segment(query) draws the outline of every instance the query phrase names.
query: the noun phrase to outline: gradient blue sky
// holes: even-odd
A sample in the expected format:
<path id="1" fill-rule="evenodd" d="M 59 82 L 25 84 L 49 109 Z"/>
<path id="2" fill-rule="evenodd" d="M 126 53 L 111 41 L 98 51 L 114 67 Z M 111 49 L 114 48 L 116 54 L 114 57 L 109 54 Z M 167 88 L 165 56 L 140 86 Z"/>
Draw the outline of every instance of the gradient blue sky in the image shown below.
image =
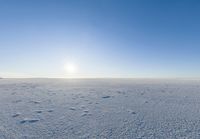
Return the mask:
<path id="1" fill-rule="evenodd" d="M 101 77 L 158 77 L 200 77 L 200 2 L 197 0 L 0 0 L 0 76 L 7 77 Z M 70 76 L 64 69 L 65 63 L 73 63 L 78 67 L 77 72 Z"/>

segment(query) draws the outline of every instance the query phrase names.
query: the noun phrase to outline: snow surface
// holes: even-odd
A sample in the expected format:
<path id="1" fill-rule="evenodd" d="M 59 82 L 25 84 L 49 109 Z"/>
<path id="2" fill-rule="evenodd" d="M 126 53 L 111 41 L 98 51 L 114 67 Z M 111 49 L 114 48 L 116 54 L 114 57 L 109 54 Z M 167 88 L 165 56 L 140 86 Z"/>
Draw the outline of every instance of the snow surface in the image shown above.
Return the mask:
<path id="1" fill-rule="evenodd" d="M 177 80 L 135 79 L 0 79 L 0 139 L 87 139 L 91 139 L 95 138 L 100 139 L 178 139 L 200 139 L 200 80 Z"/>

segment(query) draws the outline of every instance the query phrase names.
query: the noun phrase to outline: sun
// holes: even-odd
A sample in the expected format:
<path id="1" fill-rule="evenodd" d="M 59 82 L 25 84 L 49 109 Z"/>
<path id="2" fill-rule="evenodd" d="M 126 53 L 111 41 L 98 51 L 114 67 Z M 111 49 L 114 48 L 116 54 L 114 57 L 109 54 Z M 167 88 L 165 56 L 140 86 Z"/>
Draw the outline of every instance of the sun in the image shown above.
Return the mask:
<path id="1" fill-rule="evenodd" d="M 67 63 L 64 68 L 65 68 L 65 71 L 69 74 L 73 74 L 77 72 L 77 66 L 73 63 Z"/>

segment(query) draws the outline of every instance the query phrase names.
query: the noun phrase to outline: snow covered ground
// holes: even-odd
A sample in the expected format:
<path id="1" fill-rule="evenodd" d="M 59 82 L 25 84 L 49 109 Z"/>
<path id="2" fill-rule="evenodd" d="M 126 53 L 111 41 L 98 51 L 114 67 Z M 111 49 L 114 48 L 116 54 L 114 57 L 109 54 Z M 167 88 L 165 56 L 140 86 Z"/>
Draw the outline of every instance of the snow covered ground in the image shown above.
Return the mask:
<path id="1" fill-rule="evenodd" d="M 91 139 L 95 138 L 100 139 L 157 139 L 177 139 L 181 138 L 196 139 L 200 139 L 200 80 L 175 80 L 126 79 L 0 79 L 0 139 L 80 139 Z"/>

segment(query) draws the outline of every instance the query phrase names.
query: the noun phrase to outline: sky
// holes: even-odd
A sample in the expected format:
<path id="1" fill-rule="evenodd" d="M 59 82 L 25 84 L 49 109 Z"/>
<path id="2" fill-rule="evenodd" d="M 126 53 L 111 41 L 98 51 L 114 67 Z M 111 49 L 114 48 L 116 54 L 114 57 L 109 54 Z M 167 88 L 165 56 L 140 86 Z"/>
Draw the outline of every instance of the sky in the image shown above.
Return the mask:
<path id="1" fill-rule="evenodd" d="M 196 0 L 0 0 L 0 77 L 26 77 L 73 78 L 136 78 L 177 78 L 181 77 L 196 78 L 200 78 L 200 1 Z"/>

